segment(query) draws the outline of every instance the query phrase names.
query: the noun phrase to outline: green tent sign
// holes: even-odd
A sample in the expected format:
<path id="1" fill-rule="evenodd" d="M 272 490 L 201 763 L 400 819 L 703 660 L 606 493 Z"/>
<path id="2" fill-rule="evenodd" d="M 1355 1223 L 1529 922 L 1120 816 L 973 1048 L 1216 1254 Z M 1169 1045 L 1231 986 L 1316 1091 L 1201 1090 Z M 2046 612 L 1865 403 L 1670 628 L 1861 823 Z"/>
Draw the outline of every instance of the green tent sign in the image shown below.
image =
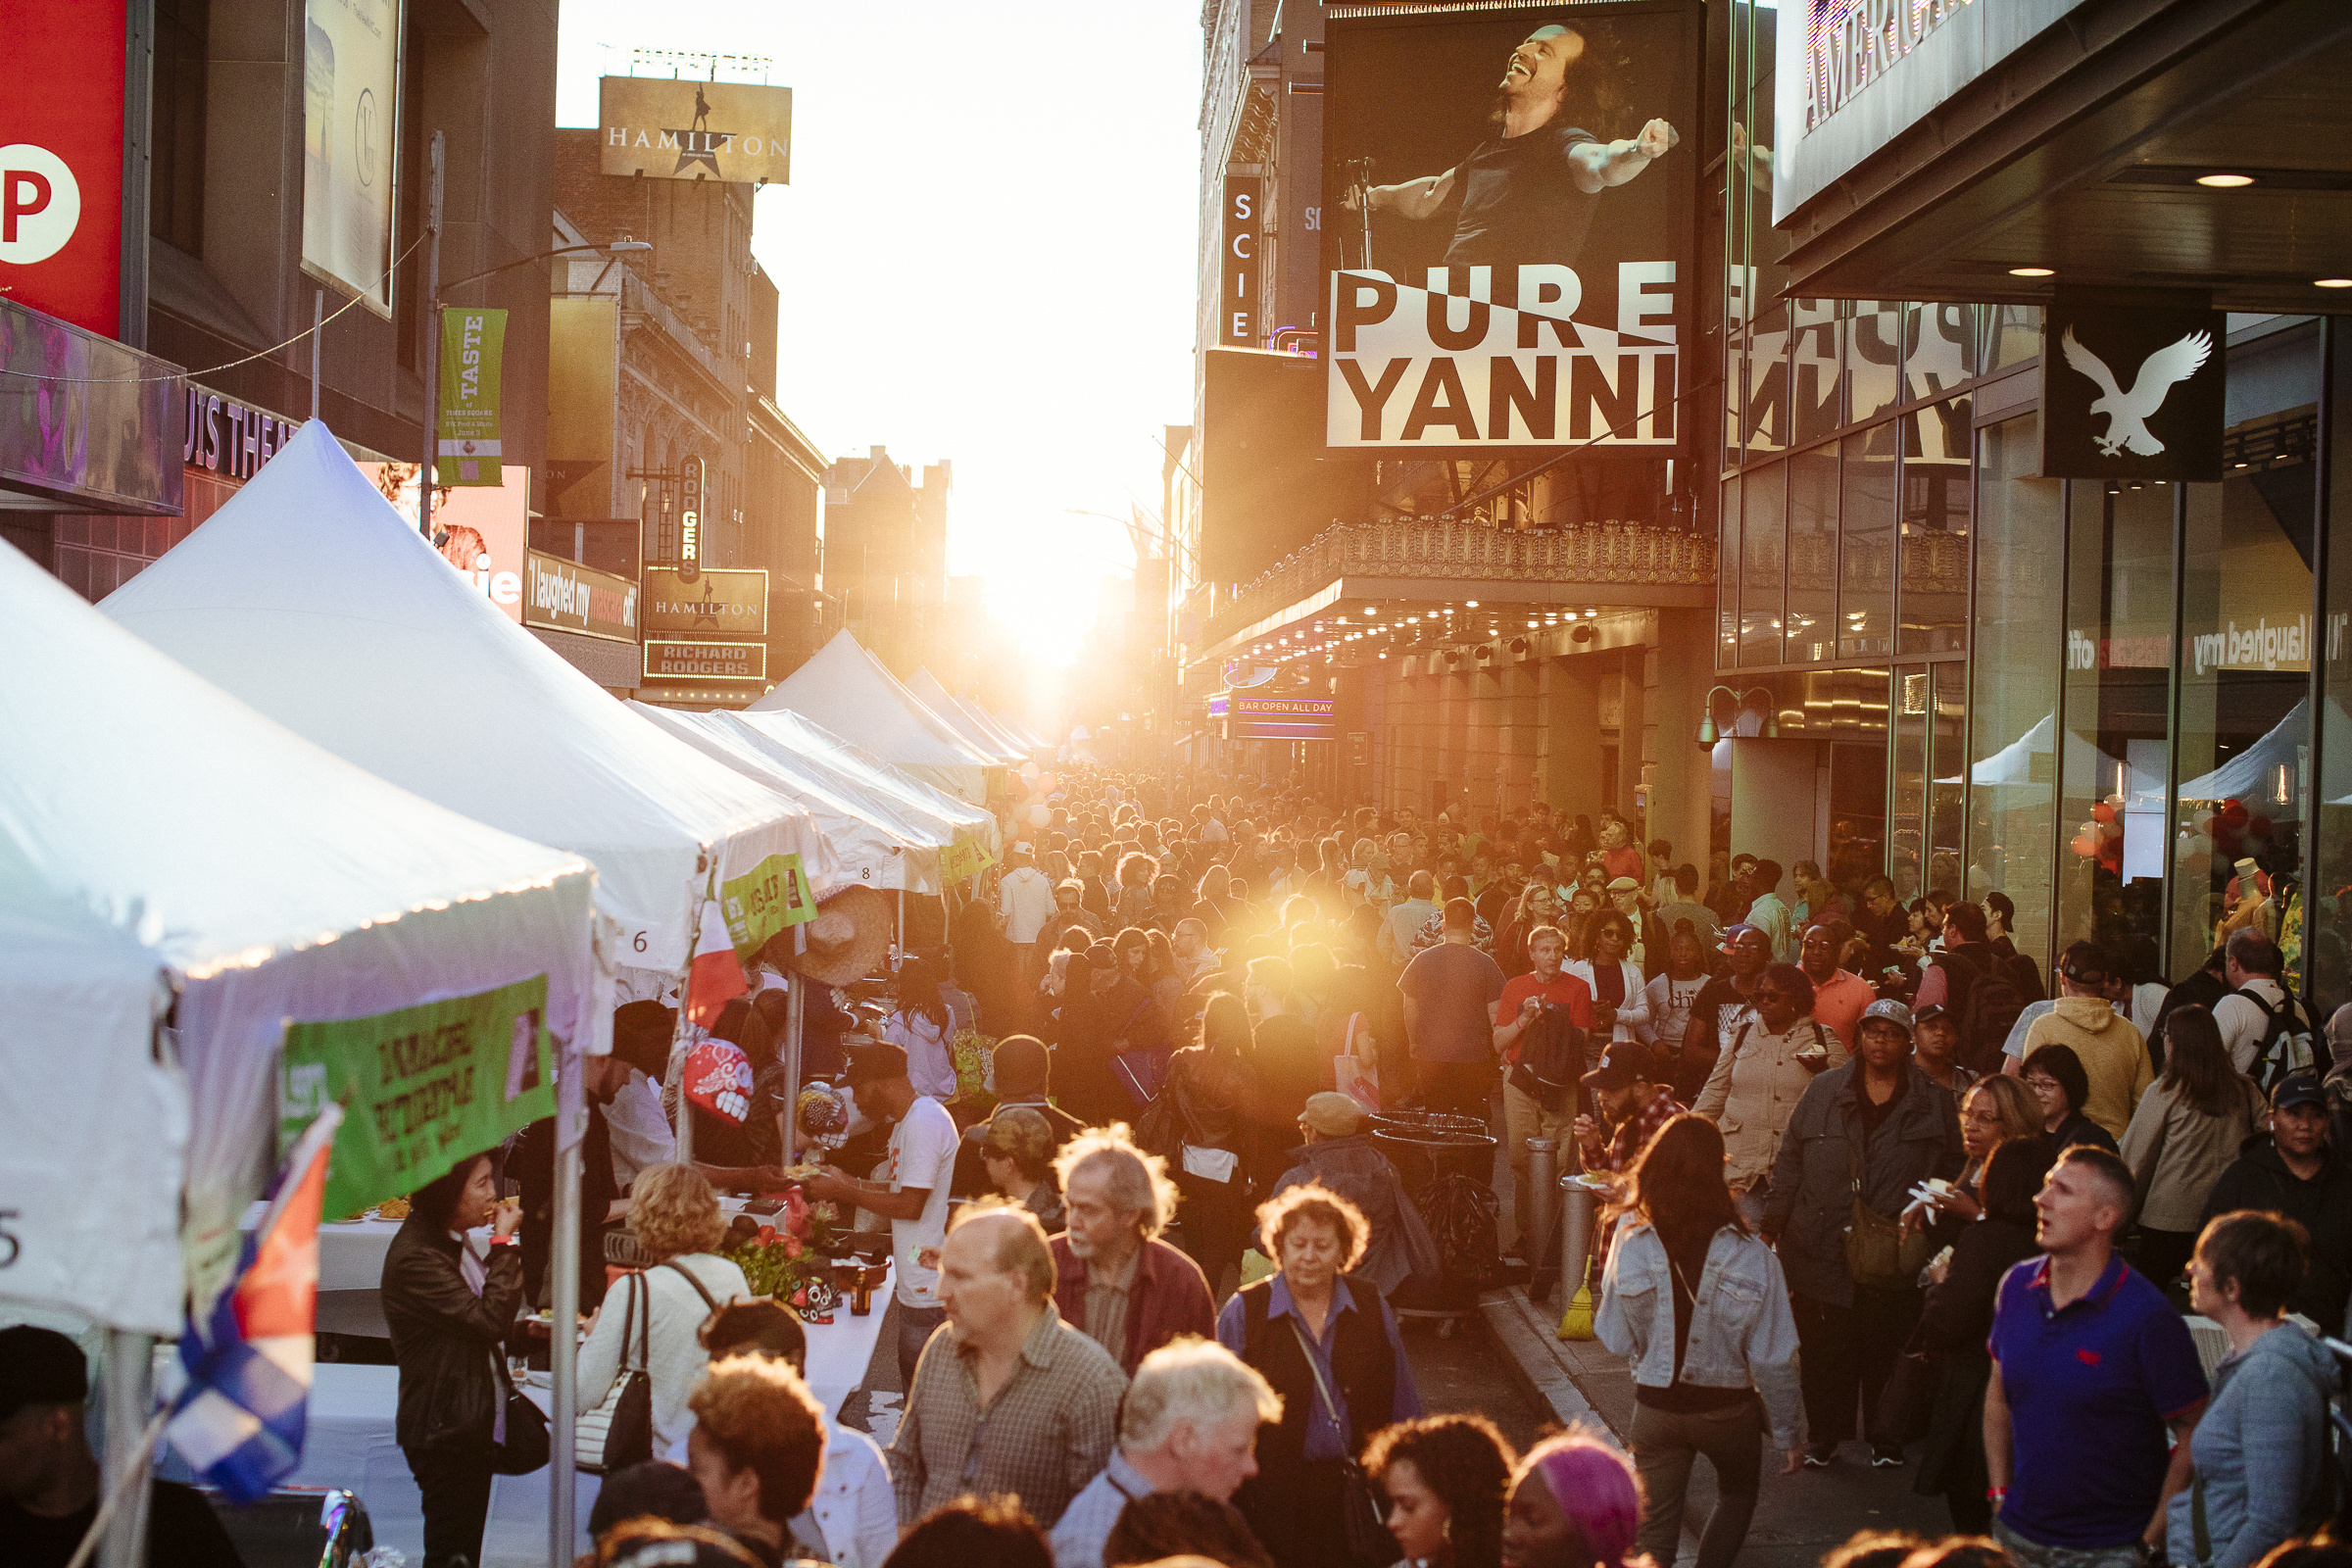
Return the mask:
<path id="1" fill-rule="evenodd" d="M 443 307 L 441 324 L 443 336 L 439 359 L 439 427 L 437 435 L 436 483 L 446 486 L 501 486 L 503 451 L 500 411 L 506 311 L 493 309 Z"/>
<path id="2" fill-rule="evenodd" d="M 814 918 L 818 908 L 798 854 L 771 854 L 742 875 L 720 882 L 721 913 L 738 958 L 748 967 L 764 944 L 789 927 Z"/>
<path id="3" fill-rule="evenodd" d="M 330 1155 L 323 1211 L 330 1218 L 351 1214 L 383 1200 L 412 1193 L 467 1156 L 555 1112 L 553 1038 L 545 1026 L 547 981 L 543 974 L 506 987 L 358 1019 L 286 1024 L 282 1056 L 280 1150 L 282 1156 L 329 1101 L 346 1111 Z"/>

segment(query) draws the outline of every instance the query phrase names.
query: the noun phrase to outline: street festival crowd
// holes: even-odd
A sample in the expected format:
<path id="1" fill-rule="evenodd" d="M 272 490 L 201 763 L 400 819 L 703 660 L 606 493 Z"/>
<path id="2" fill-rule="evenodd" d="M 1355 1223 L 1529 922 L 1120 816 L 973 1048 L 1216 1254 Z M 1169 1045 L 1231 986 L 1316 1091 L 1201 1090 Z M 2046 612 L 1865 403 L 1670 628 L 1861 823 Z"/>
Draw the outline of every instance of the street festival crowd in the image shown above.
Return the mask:
<path id="1" fill-rule="evenodd" d="M 1290 781 L 1185 799 L 1167 779 L 1070 765 L 1043 805 L 1007 813 L 1004 859 L 950 909 L 911 912 L 896 970 L 839 992 L 809 982 L 801 1065 L 848 1113 L 815 1151 L 781 1062 L 781 977 L 716 1020 L 756 1069 L 750 1106 L 731 1118 L 680 1097 L 676 1013 L 661 999 L 621 1005 L 611 1058 L 589 1058 L 582 1262 L 581 1465 L 602 1477 L 585 1565 L 836 1563 L 841 1568 L 1096 1568 L 1157 1562 L 1247 1568 L 1674 1568 L 1695 1460 L 1715 1477 L 1696 1563 L 1725 1568 L 1740 1551 L 1768 1456 L 1792 1477 L 1846 1463 L 1906 1471 L 1949 1507 L 1949 1537 L 1857 1534 L 1824 1568 L 2346 1567 L 2331 1423 L 2352 1271 L 2352 1007 L 2315 1023 L 2256 890 L 2228 907 L 2208 962 L 2167 986 L 2132 940 L 2069 942 L 2051 983 L 2012 941 L 2002 893 L 1973 901 L 1716 850 L 1701 867 L 1615 815 L 1336 810 Z M 550 1292 L 553 1128 L 544 1123 L 416 1192 L 384 1265 L 382 1299 L 400 1374 L 397 1435 L 424 1502 L 426 1568 L 475 1562 L 516 1406 L 495 1349 Z M 1518 1452 L 1484 1415 L 1424 1410 L 1398 1316 L 1464 1311 L 1481 1289 L 1536 1270 L 1592 1293 L 1593 1333 L 1633 1370 L 1637 1402 L 1625 1446 L 1574 1429 Z M 903 1410 L 888 1449 L 831 1418 L 806 1386 L 808 1292 L 756 1293 L 717 1193 L 780 1196 L 777 1216 L 887 1237 Z M 87 1376 L 73 1341 L 27 1326 L 0 1332 L 0 1559 L 61 1566 L 87 1523 L 97 1478 L 80 1426 Z M 1604 1203 L 1592 1256 L 1568 1259 L 1532 1201 L 1532 1139 L 1550 1139 Z M 153 1562 L 234 1562 L 217 1525 L 159 1484 Z M 640 1271 L 610 1266 L 607 1235 L 625 1235 Z"/>

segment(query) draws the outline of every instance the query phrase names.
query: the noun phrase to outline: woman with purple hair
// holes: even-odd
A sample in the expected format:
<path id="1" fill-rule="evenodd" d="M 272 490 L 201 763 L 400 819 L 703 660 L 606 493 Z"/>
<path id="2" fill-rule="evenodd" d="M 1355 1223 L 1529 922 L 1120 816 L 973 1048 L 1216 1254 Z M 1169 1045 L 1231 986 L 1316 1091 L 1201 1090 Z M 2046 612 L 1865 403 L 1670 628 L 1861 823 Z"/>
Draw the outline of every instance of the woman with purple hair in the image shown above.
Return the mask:
<path id="1" fill-rule="evenodd" d="M 1630 1458 L 1588 1430 L 1576 1429 L 1544 1441 L 1523 1457 L 1515 1470 L 1501 1536 L 1501 1568 L 1624 1568 L 1636 1543 L 1642 1510 L 1640 1491 Z"/>

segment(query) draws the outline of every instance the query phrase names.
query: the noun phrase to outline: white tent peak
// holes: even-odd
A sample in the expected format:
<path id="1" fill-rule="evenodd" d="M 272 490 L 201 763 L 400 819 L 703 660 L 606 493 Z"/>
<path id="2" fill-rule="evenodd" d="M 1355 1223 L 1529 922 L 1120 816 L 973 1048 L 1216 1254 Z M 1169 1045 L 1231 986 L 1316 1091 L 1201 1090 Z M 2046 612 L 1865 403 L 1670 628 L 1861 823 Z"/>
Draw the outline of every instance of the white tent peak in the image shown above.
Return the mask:
<path id="1" fill-rule="evenodd" d="M 707 863 L 716 859 L 722 877 L 773 851 L 799 852 L 812 878 L 828 871 L 824 843 L 807 812 L 640 719 L 496 607 L 385 502 L 318 420 L 311 423 L 193 535 L 106 599 L 104 612 L 280 723 L 365 769 L 474 820 L 582 855 L 598 868 L 597 903 L 620 922 L 626 962 L 673 972 L 683 968 Z"/>
<path id="2" fill-rule="evenodd" d="M 983 719 L 976 718 L 927 668 L 919 666 L 906 684 L 909 691 L 970 747 L 997 762 L 1011 763 L 1021 761 L 1023 754 Z"/>
<path id="3" fill-rule="evenodd" d="M 783 711 L 798 713 L 886 761 L 970 802 L 985 799 L 984 768 L 999 762 L 995 756 L 982 754 L 926 707 L 844 629 L 793 672 L 745 710 L 754 713 Z"/>

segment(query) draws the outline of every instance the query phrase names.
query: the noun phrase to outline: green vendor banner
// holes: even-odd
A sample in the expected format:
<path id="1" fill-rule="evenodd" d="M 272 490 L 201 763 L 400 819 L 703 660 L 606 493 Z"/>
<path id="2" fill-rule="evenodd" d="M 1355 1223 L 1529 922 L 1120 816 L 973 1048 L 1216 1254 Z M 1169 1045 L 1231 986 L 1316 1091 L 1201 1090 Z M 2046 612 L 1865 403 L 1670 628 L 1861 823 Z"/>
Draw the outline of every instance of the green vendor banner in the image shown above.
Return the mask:
<path id="1" fill-rule="evenodd" d="M 458 1159 L 495 1146 L 511 1134 L 555 1112 L 553 1038 L 545 1026 L 547 983 L 544 975 L 489 991 L 353 1020 L 287 1023 L 283 1046 L 279 1144 L 282 1156 L 329 1101 L 346 1111 L 330 1154 L 323 1212 L 328 1219 L 350 1215 L 386 1199 L 408 1195 L 452 1168 Z"/>
<path id="2" fill-rule="evenodd" d="M 738 958 L 748 968 L 760 949 L 772 938 L 793 925 L 813 919 L 818 911 L 813 893 L 797 854 L 771 854 L 741 875 L 720 882 L 721 913 Z"/>
<path id="3" fill-rule="evenodd" d="M 439 368 L 440 384 L 436 482 L 445 486 L 498 486 L 502 485 L 501 380 L 507 312 L 493 309 L 443 307 Z"/>

